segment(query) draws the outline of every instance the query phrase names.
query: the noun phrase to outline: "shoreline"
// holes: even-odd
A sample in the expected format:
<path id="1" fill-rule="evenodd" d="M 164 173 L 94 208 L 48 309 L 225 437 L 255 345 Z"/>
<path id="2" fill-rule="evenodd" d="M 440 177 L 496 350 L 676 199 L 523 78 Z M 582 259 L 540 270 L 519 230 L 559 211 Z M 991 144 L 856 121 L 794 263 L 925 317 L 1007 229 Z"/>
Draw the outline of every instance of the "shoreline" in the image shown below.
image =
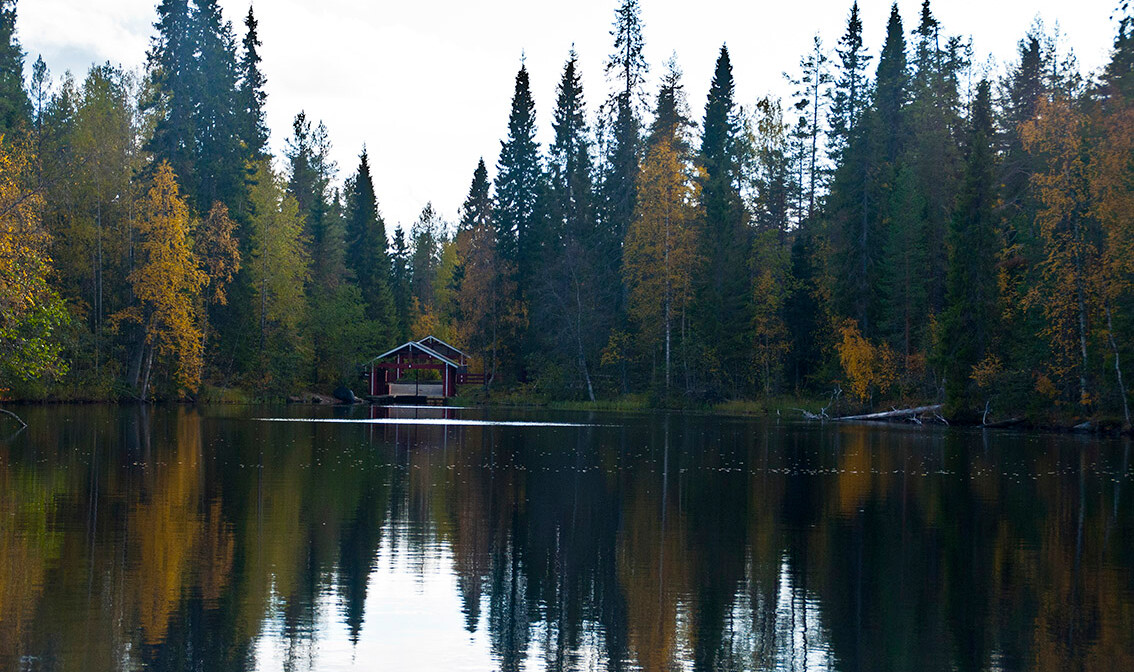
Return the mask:
<path id="1" fill-rule="evenodd" d="M 807 418 L 803 412 L 812 413 L 824 407 L 828 400 L 815 397 L 774 397 L 767 399 L 738 399 L 711 404 L 665 405 L 652 404 L 644 394 L 590 402 L 524 398 L 504 392 L 495 399 L 460 394 L 449 399 L 453 407 L 484 409 L 540 410 L 571 412 L 651 413 L 661 412 L 684 413 L 730 418 L 776 418 L 807 423 L 830 424 L 834 423 L 903 426 L 923 429 L 927 426 L 907 420 L 840 420 L 838 416 L 823 419 Z M 241 390 L 232 390 L 219 397 L 174 400 L 164 399 L 145 401 L 134 399 L 15 399 L 0 401 L 0 408 L 25 408 L 41 406 L 127 406 L 134 405 L 203 407 L 306 406 L 325 408 L 372 405 L 365 401 L 353 404 L 340 403 L 325 394 L 306 392 L 302 394 L 266 399 L 253 397 Z M 1007 425 L 1003 421 L 986 424 L 957 422 L 935 423 L 928 426 L 1017 431 L 1060 434 L 1074 434 L 1104 438 L 1134 437 L 1134 428 L 1123 428 L 1120 420 L 1106 417 L 1074 418 L 1061 422 L 1014 418 Z"/>

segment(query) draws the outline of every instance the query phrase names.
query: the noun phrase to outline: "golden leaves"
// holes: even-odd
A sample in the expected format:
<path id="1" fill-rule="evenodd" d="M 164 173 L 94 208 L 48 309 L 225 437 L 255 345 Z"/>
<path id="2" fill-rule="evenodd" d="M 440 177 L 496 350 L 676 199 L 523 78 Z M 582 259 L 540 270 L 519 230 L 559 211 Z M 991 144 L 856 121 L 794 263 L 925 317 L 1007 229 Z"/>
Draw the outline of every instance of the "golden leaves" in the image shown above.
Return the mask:
<path id="1" fill-rule="evenodd" d="M 162 162 L 155 174 L 152 187 L 142 201 L 138 229 L 142 239 L 140 264 L 129 277 L 134 293 L 141 303 L 146 342 L 160 357 L 175 360 L 175 380 L 182 389 L 194 390 L 199 386 L 203 360 L 203 345 L 195 299 L 208 282 L 208 276 L 200 268 L 189 239 L 191 224 L 189 209 L 181 195 L 172 169 L 167 162 Z"/>
<path id="2" fill-rule="evenodd" d="M 847 320 L 838 328 L 841 340 L 836 346 L 841 366 L 850 380 L 851 390 L 857 398 L 865 402 L 869 401 L 875 389 L 883 393 L 893 385 L 897 378 L 896 356 L 887 344 L 874 345 L 863 336 L 854 320 Z"/>
<path id="3" fill-rule="evenodd" d="M 693 294 L 693 277 L 700 264 L 694 221 L 695 211 L 693 205 L 695 195 L 692 178 L 671 142 L 665 141 L 652 146 L 641 168 L 637 208 L 625 240 L 623 275 L 630 291 L 629 314 L 641 326 L 648 343 L 655 344 L 661 341 L 673 320 L 682 315 Z"/>

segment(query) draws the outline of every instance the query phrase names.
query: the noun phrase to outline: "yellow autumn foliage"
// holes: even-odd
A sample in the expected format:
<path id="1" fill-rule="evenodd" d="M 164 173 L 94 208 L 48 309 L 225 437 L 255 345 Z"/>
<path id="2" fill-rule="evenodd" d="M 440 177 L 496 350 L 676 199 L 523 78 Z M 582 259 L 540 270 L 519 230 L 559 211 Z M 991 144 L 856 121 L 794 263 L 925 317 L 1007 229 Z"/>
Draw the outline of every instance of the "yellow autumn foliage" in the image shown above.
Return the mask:
<path id="1" fill-rule="evenodd" d="M 869 402 L 874 391 L 885 392 L 893 385 L 897 378 L 896 356 L 887 344 L 874 345 L 863 336 L 854 320 L 846 320 L 839 328 L 840 340 L 836 347 L 841 365 L 848 379 L 853 394 L 861 401 Z"/>
<path id="2" fill-rule="evenodd" d="M 189 235 L 192 225 L 188 208 L 180 193 L 176 178 L 168 162 L 163 162 L 157 169 L 152 186 L 140 205 L 141 213 L 137 225 L 141 241 L 140 263 L 128 278 L 141 305 L 128 310 L 123 317 L 139 320 L 144 328 L 146 344 L 160 361 L 173 361 L 173 377 L 181 389 L 191 391 L 199 388 L 203 359 L 203 345 L 196 307 L 198 295 L 209 281 L 192 249 Z"/>

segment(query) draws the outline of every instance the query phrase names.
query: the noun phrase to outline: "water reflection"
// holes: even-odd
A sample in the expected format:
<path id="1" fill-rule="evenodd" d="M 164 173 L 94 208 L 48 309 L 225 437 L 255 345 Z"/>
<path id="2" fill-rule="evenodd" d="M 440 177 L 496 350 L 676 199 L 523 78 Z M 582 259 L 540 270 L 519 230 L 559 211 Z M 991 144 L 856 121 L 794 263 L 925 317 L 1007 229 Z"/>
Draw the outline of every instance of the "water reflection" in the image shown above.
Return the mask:
<path id="1" fill-rule="evenodd" d="M 430 424 L 256 422 L 268 412 L 233 409 L 59 407 L 31 409 L 29 430 L 0 442 L 0 669 L 369 669 L 377 665 L 397 669 L 847 669 L 1134 669 L 1134 506 L 1123 491 L 1133 480 L 1129 442 L 1103 442 L 1075 437 L 784 425 L 683 415 L 601 415 L 413 409 L 411 419 L 448 419 Z"/>

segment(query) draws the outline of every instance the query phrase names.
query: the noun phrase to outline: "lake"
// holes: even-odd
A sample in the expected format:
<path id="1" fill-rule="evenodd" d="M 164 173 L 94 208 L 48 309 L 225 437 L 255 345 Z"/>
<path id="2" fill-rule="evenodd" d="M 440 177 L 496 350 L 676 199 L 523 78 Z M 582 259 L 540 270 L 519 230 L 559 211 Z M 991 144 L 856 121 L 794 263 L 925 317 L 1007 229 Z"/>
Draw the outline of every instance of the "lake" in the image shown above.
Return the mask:
<path id="1" fill-rule="evenodd" d="M 0 426 L 0 670 L 766 670 L 1134 670 L 1134 468 L 1129 440 L 1007 431 L 828 424 L 687 414 L 414 408 L 57 406 L 17 408 L 31 427 L 14 435 L 7 419 Z"/>

